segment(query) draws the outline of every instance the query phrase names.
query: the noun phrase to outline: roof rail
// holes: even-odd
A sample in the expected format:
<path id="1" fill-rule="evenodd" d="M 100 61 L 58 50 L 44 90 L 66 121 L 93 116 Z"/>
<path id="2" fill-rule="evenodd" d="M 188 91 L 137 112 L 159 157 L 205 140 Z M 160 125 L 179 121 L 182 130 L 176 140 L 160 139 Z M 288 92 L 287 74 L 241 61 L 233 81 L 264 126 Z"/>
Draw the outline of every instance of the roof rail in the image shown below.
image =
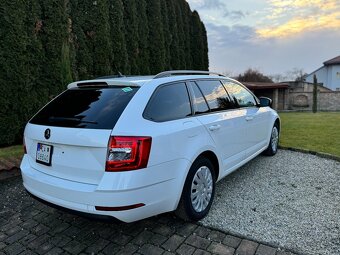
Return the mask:
<path id="1" fill-rule="evenodd" d="M 188 70 L 187 70 L 175 70 L 171 71 L 167 71 L 159 73 L 152 79 L 155 79 L 167 77 L 174 75 L 182 75 L 186 74 L 201 75 L 209 75 L 213 74 L 214 75 L 226 77 L 223 75 L 218 73 L 207 71 Z"/>

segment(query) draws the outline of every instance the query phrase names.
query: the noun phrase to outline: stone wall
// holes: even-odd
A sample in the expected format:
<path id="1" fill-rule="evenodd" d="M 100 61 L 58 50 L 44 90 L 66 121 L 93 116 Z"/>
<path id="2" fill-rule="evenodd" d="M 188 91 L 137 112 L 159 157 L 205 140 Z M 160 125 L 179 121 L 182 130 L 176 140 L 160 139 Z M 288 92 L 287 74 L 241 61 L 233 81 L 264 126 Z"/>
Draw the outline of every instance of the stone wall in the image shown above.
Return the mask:
<path id="1" fill-rule="evenodd" d="M 313 92 L 294 92 L 290 91 L 289 94 L 289 104 L 288 109 L 290 110 L 312 111 L 313 101 Z M 318 99 L 317 101 L 318 105 L 317 109 L 320 111 L 340 111 L 340 91 L 336 91 L 327 92 L 319 91 L 318 94 Z"/>
<path id="2" fill-rule="evenodd" d="M 318 109 L 322 111 L 340 111 L 340 91 L 335 91 L 337 92 L 320 92 L 319 96 L 318 105 Z"/>

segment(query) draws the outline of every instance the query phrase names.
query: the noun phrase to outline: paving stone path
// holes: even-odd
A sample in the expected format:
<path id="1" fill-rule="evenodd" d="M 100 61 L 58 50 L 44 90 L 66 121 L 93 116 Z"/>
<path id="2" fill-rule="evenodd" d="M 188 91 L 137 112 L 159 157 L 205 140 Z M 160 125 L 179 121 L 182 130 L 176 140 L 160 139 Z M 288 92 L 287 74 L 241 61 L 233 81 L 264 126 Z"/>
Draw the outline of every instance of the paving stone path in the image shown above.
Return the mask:
<path id="1" fill-rule="evenodd" d="M 20 176 L 0 181 L 0 255 L 9 254 L 140 254 L 150 255 L 157 254 L 175 254 L 196 255 L 215 254 L 230 255 L 234 254 L 243 255 L 290 255 L 294 254 L 276 247 L 272 247 L 253 241 L 245 239 L 198 225 L 193 223 L 184 222 L 176 218 L 171 214 L 165 214 L 137 222 L 128 224 L 116 221 L 100 221 L 77 216 L 45 205 L 32 198 L 25 192 Z"/>

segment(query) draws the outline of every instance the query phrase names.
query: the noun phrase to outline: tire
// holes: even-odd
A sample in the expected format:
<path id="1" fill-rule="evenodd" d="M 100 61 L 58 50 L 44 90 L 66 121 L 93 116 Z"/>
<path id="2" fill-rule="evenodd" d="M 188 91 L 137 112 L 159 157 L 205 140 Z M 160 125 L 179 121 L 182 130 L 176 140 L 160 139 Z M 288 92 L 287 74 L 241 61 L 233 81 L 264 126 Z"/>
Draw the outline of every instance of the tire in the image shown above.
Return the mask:
<path id="1" fill-rule="evenodd" d="M 267 148 L 264 152 L 265 155 L 269 156 L 273 156 L 277 153 L 279 141 L 279 128 L 277 123 L 275 123 L 272 129 L 271 136 L 269 144 Z"/>
<path id="2" fill-rule="evenodd" d="M 201 156 L 200 158 L 196 159 L 192 165 L 187 176 L 183 189 L 180 201 L 175 213 L 178 217 L 186 221 L 197 221 L 203 218 L 207 215 L 209 211 L 214 198 L 215 190 L 215 180 L 216 180 L 214 167 L 210 160 Z M 201 190 L 193 189 L 196 187 Z"/>

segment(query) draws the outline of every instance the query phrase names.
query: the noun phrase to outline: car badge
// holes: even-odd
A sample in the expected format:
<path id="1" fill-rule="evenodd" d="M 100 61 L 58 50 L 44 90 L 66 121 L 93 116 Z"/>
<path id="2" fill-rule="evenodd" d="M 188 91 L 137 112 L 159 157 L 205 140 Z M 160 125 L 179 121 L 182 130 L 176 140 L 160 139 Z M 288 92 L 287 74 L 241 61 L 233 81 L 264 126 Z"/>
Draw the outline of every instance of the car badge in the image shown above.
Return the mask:
<path id="1" fill-rule="evenodd" d="M 51 135 L 51 130 L 50 129 L 46 129 L 44 133 L 44 137 L 47 139 L 49 139 Z"/>

